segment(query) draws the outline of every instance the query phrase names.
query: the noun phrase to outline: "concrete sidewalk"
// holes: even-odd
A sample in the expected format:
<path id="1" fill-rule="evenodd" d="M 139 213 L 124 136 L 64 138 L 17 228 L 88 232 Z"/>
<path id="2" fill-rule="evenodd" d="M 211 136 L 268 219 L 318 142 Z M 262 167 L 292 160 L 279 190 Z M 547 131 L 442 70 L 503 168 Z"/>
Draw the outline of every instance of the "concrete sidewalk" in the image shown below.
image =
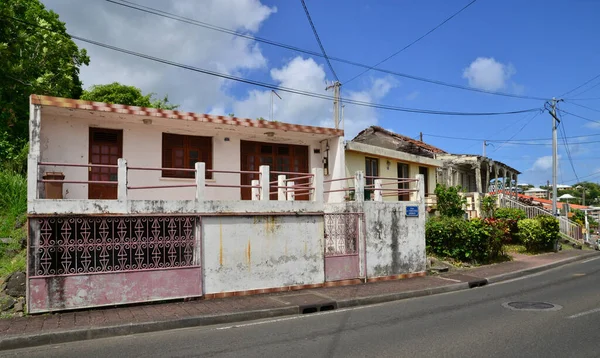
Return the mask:
<path id="1" fill-rule="evenodd" d="M 163 330 L 241 321 L 288 315 L 293 315 L 346 307 L 371 304 L 461 290 L 514 278 L 560 266 L 572 262 L 600 256 L 594 251 L 570 250 L 535 256 L 516 255 L 513 261 L 492 265 L 460 270 L 437 276 L 418 277 L 401 280 L 379 282 L 349 286 L 314 289 L 273 294 L 182 302 L 174 302 L 99 309 L 15 318 L 0 320 L 0 350 L 12 349 L 42 345 Z"/>

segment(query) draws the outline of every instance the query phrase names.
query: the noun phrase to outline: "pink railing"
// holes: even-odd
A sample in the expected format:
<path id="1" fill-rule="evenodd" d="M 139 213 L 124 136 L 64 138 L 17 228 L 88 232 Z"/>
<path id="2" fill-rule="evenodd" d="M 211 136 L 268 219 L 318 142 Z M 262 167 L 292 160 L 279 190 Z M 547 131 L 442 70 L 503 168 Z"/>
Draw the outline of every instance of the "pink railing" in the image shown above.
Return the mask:
<path id="1" fill-rule="evenodd" d="M 286 177 L 283 181 L 287 184 L 283 186 L 279 185 L 279 180 L 273 181 L 270 182 L 270 195 L 274 195 L 279 193 L 279 189 L 283 189 L 283 193 L 287 199 L 288 194 L 292 194 L 296 197 L 303 197 L 310 196 L 315 191 L 314 182 L 314 175 L 310 173 L 291 172 L 279 171 L 271 171 L 270 173 L 274 175 L 285 175 Z M 304 183 L 296 183 L 296 181 L 308 181 Z M 294 185 L 286 185 L 290 182 L 294 182 Z"/>
<path id="2" fill-rule="evenodd" d="M 354 187 L 346 186 L 341 189 L 327 190 L 323 192 L 325 193 L 344 192 L 351 191 L 355 189 Z M 336 182 L 343 181 L 347 182 L 348 180 L 352 180 L 355 178 L 353 177 L 346 177 L 344 178 L 338 178 L 334 179 L 324 180 L 324 183 L 332 183 Z"/>
<path id="3" fill-rule="evenodd" d="M 68 163 L 46 162 L 38 162 L 38 167 L 42 166 L 53 167 L 67 167 L 90 168 L 107 168 L 116 169 L 119 167 L 116 165 L 92 164 L 76 164 Z M 54 183 L 77 184 L 91 184 L 114 185 L 119 184 L 115 181 L 104 181 L 82 180 L 68 180 L 46 179 L 38 179 L 38 183 Z"/>

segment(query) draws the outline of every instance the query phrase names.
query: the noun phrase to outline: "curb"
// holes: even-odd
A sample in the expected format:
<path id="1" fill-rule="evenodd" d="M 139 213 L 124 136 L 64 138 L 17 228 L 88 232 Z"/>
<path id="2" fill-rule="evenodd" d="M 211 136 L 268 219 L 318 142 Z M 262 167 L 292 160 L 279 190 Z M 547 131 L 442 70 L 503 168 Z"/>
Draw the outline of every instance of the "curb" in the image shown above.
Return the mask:
<path id="1" fill-rule="evenodd" d="M 191 317 L 162 321 L 157 321 L 77 330 L 68 330 L 26 335 L 10 336 L 0 339 L 0 351 L 79 341 L 169 330 L 205 326 L 285 316 L 299 315 L 301 311 L 299 305 L 280 308 L 247 311 L 227 314 Z M 600 252 L 592 252 L 544 265 L 498 275 L 470 282 L 464 282 L 427 289 L 340 300 L 336 301 L 337 308 L 348 308 L 383 303 L 465 290 L 493 283 L 497 283 L 551 269 L 593 257 L 600 256 Z"/>
<path id="2" fill-rule="evenodd" d="M 69 330 L 27 335 L 11 336 L 0 339 L 0 351 L 46 345 L 120 336 L 177 329 L 204 326 L 284 316 L 295 315 L 299 314 L 299 306 L 292 306 L 289 307 L 249 311 L 228 314 L 182 318 L 173 320 L 136 323 L 132 323 L 125 325 L 103 327 L 80 330 Z"/>
<path id="3" fill-rule="evenodd" d="M 487 278 L 488 284 L 497 283 L 504 281 L 548 270 L 568 264 L 584 260 L 596 256 L 600 256 L 600 253 L 596 252 L 592 252 L 590 253 L 572 257 L 562 260 L 539 266 L 516 271 L 511 272 L 494 276 Z"/>

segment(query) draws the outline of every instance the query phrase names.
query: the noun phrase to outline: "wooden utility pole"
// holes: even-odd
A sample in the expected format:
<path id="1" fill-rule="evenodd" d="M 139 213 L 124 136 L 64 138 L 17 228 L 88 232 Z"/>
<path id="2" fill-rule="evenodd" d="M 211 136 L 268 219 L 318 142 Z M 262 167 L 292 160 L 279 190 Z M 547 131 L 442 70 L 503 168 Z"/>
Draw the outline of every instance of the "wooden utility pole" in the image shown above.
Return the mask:
<path id="1" fill-rule="evenodd" d="M 334 119 L 335 129 L 339 129 L 340 119 L 340 90 L 341 84 L 338 80 L 331 85 L 326 87 L 326 90 L 333 88 L 334 94 Z"/>
<path id="2" fill-rule="evenodd" d="M 552 117 L 552 145 L 553 149 L 552 162 L 552 180 L 553 184 L 552 189 L 552 212 L 554 216 L 558 216 L 557 203 L 557 180 L 558 158 L 557 135 L 557 127 L 560 122 L 559 118 L 556 115 L 556 105 L 560 100 L 553 98 L 552 100 L 550 113 Z"/>

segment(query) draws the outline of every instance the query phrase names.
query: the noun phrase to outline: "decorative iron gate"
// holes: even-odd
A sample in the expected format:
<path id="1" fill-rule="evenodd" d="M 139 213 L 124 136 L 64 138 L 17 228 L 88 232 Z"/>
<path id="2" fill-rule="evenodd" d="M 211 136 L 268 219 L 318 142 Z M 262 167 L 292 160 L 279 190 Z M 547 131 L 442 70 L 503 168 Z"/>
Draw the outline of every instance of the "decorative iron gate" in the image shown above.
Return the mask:
<path id="1" fill-rule="evenodd" d="M 362 213 L 332 213 L 324 215 L 325 227 L 325 277 L 326 281 L 333 281 L 360 278 L 360 240 L 365 236 L 361 234 Z"/>
<path id="2" fill-rule="evenodd" d="M 192 216 L 51 216 L 47 217 L 33 217 L 29 219 L 30 233 L 28 279 L 29 291 L 28 303 L 30 312 L 36 312 L 150 301 L 154 300 L 198 296 L 202 295 L 200 257 L 199 253 L 201 225 L 200 218 Z"/>

